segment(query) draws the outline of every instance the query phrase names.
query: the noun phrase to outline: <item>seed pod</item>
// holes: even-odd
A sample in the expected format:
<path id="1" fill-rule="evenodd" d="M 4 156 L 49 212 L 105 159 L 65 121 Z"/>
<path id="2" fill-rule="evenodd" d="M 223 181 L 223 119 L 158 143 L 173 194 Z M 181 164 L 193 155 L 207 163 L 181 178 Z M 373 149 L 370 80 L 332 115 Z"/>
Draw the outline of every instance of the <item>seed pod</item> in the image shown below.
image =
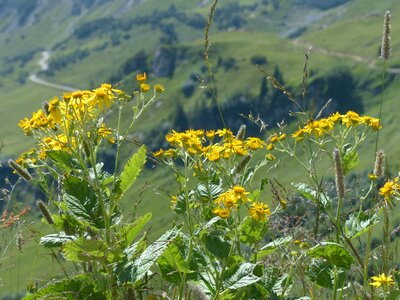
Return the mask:
<path id="1" fill-rule="evenodd" d="M 16 247 L 18 251 L 21 251 L 23 242 L 22 235 L 20 231 L 19 230 L 16 236 Z"/>
<path id="2" fill-rule="evenodd" d="M 16 162 L 15 160 L 9 159 L 8 161 L 8 165 L 22 178 L 26 181 L 28 182 L 33 179 L 29 172 Z"/>
<path id="3" fill-rule="evenodd" d="M 384 166 L 385 154 L 383 150 L 379 150 L 376 154 L 376 157 L 375 161 L 373 174 L 377 177 L 379 177 L 383 176 L 384 172 Z"/>
<path id="4" fill-rule="evenodd" d="M 380 58 L 387 60 L 390 58 L 391 52 L 391 36 L 390 38 L 391 24 L 390 25 L 391 16 L 390 11 L 386 11 L 384 17 L 384 22 L 382 40 Z"/>
<path id="5" fill-rule="evenodd" d="M 335 178 L 337 194 L 340 199 L 343 199 L 345 194 L 344 178 L 340 156 L 340 152 L 338 148 L 335 148 L 333 154 L 335 165 Z"/>
<path id="6" fill-rule="evenodd" d="M 246 125 L 244 125 L 242 124 L 239 129 L 236 136 L 236 139 L 239 140 L 243 141 L 245 139 L 246 129 Z"/>
<path id="7" fill-rule="evenodd" d="M 45 203 L 42 200 L 38 200 L 36 203 L 37 206 L 41 212 L 43 216 L 50 225 L 54 224 L 54 221 L 48 208 Z"/>

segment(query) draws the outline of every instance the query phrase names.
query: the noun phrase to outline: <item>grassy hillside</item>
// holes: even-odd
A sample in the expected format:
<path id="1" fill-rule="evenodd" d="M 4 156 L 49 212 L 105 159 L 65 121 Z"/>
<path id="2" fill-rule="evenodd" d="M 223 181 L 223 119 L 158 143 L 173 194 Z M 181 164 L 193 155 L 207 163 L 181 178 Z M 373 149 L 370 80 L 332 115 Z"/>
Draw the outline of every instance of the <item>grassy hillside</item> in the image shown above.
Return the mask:
<path id="1" fill-rule="evenodd" d="M 158 147 L 166 131 L 176 128 L 174 121 L 179 105 L 192 125 L 204 107 L 211 107 L 214 101 L 207 95 L 208 77 L 202 57 L 204 44 L 203 30 L 211 1 L 182 0 L 178 1 L 95 1 L 93 5 L 86 7 L 78 1 L 37 1 L 36 13 L 20 24 L 11 17 L 17 13 L 11 1 L 4 1 L 10 11 L 9 17 L 0 18 L 0 42 L 3 46 L 0 55 L 0 73 L 3 78 L 0 84 L 0 100 L 3 104 L 0 113 L 0 140 L 4 140 L 3 157 L 14 156 L 28 148 L 32 140 L 24 136 L 17 126 L 18 121 L 40 107 L 42 102 L 63 92 L 29 82 L 29 74 L 36 73 L 45 80 L 82 89 L 95 87 L 104 82 L 116 83 L 122 79 L 122 87 L 129 90 L 134 83 L 134 73 L 147 70 L 150 75 L 150 83 L 162 82 L 167 90 L 135 129 L 148 141 L 158 141 L 149 146 Z M 333 76 L 338 69 L 346 69 L 354 80 L 354 99 L 359 99 L 365 114 L 377 116 L 378 110 L 382 62 L 377 59 L 381 39 L 383 12 L 391 8 L 394 16 L 398 9 L 394 0 L 380 1 L 360 0 L 348 1 L 342 5 L 320 9 L 305 1 L 231 1 L 220 2 L 210 34 L 211 44 L 210 56 L 219 103 L 228 112 L 240 92 L 243 100 L 232 119 L 240 119 L 238 113 L 255 113 L 255 100 L 259 96 L 263 75 L 255 66 L 254 58 L 264 57 L 267 62 L 261 66 L 271 74 L 278 67 L 285 84 L 299 96 L 304 54 L 310 44 L 314 47 L 309 65 L 311 87 L 319 87 L 318 79 Z M 135 214 L 136 203 L 140 198 L 139 213 L 154 211 L 150 234 L 155 237 L 172 224 L 171 214 L 167 214 L 169 203 L 168 196 L 174 192 L 173 180 L 166 170 L 159 166 L 145 171 L 136 188 L 125 197 L 126 214 Z M 34 242 L 31 235 L 27 234 L 27 245 L 20 254 L 11 243 L 0 271 L 0 278 L 3 278 L 0 295 L 24 290 L 27 281 L 51 277 L 61 270 Z M 383 108 L 383 130 L 380 138 L 390 161 L 395 161 L 398 155 L 396 145 L 400 142 L 393 107 L 397 107 L 399 79 L 396 67 L 400 67 L 399 57 L 394 54 L 387 67 L 395 69 L 386 78 L 385 102 Z M 355 171 L 361 173 L 371 169 L 373 147 L 364 146 L 361 150 L 361 164 Z M 271 176 L 287 184 L 287 169 L 295 170 L 294 165 L 284 163 L 282 168 L 274 170 Z M 44 50 L 51 51 L 49 70 L 40 72 L 38 63 Z M 314 93 L 311 89 L 309 98 L 315 103 L 325 102 L 333 95 Z M 172 58 L 175 62 L 172 70 L 156 67 Z M 274 110 L 261 116 L 268 123 L 274 123 Z M 293 171 L 289 180 L 301 179 L 303 174 Z M 400 28 L 400 21 L 394 17 L 392 26 L 393 30 Z M 135 149 L 129 147 L 124 150 L 125 160 Z M 184 85 L 190 85 L 192 90 L 190 96 L 185 95 Z M 394 38 L 392 47 L 395 51 L 400 42 Z M 6 233 L 8 242 L 16 234 Z M 34 228 L 42 229 L 42 225 L 35 222 Z M 124 118 L 128 120 L 130 112 L 126 110 Z M 161 59 L 160 48 L 166 53 Z M 285 116 L 287 122 L 291 122 L 291 117 Z M 142 187 L 148 188 L 141 194 Z M 269 85 L 269 95 L 273 91 Z"/>

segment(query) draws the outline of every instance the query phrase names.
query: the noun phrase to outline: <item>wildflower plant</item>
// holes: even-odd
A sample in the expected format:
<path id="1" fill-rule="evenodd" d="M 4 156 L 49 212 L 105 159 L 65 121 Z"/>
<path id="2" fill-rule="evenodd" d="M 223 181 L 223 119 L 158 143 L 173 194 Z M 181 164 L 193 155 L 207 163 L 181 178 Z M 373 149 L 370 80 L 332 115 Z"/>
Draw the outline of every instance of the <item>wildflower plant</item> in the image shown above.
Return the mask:
<path id="1" fill-rule="evenodd" d="M 177 299 L 187 299 L 191 292 L 186 288 L 189 282 L 202 288 L 204 293 L 218 300 L 223 295 L 228 297 L 240 292 L 243 297 L 252 295 L 245 289 L 261 279 L 261 268 L 254 253 L 260 252 L 262 240 L 267 231 L 269 217 L 281 208 L 279 206 L 272 210 L 262 195 L 262 187 L 254 189 L 251 184 L 256 173 L 267 168 L 273 164 L 272 145 L 280 140 L 284 140 L 286 135 L 275 135 L 273 139 L 267 142 L 257 137 L 245 137 L 243 126 L 236 136 L 227 128 L 216 130 L 196 130 L 190 129 L 183 132 L 173 131 L 165 136 L 171 148 L 158 150 L 152 154 L 159 160 L 173 170 L 178 183 L 178 193 L 171 196 L 171 207 L 184 226 L 179 238 L 172 243 L 158 261 L 163 276 L 170 282 L 176 284 L 176 289 L 170 290 Z"/>
<path id="2" fill-rule="evenodd" d="M 155 244 L 147 245 L 145 235 L 139 235 L 151 217 L 151 213 L 128 221 L 119 208 L 122 198 L 138 176 L 146 161 L 146 149 L 144 145 L 120 168 L 120 151 L 128 135 L 143 112 L 150 107 L 157 97 L 165 89 L 160 85 L 154 86 L 152 93 L 150 84 L 146 83 L 146 74 L 140 74 L 136 77 L 140 87 L 130 95 L 107 84 L 102 84 L 99 88 L 63 94 L 61 98 L 55 97 L 28 118 L 21 120 L 19 125 L 26 135 L 33 136 L 35 143 L 34 147 L 21 155 L 17 160 L 8 162 L 18 175 L 39 187 L 46 196 L 45 201 L 40 200 L 36 202 L 45 222 L 53 228 L 55 232 L 41 237 L 40 244 L 54 252 L 58 250 L 64 259 L 73 263 L 76 272 L 49 283 L 38 290 L 32 289 L 26 299 L 72 294 L 79 298 L 102 299 L 114 299 L 137 295 L 151 295 L 151 290 L 144 291 L 152 264 L 178 232 L 176 228 L 166 232 Z M 105 148 L 112 146 L 116 151 L 113 173 L 106 172 L 98 154 Z M 132 118 L 127 128 L 121 127 L 121 110 L 129 108 L 132 112 Z M 107 119 L 113 109 L 118 111 L 117 128 L 109 128 Z"/>

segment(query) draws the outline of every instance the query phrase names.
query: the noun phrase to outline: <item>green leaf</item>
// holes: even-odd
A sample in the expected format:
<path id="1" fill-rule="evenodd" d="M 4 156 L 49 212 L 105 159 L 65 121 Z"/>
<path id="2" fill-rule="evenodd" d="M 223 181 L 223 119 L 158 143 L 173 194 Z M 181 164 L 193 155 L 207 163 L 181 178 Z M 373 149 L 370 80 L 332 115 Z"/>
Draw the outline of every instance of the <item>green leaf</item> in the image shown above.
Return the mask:
<path id="1" fill-rule="evenodd" d="M 64 199 L 66 201 L 67 207 L 68 212 L 76 218 L 80 220 L 86 221 L 94 225 L 99 228 L 102 228 L 104 223 L 102 217 L 102 215 L 95 192 L 89 183 L 80 178 L 69 175 L 64 182 L 64 186 L 65 190 Z"/>
<path id="2" fill-rule="evenodd" d="M 83 275 L 78 275 L 70 279 L 66 279 L 62 281 L 55 281 L 51 282 L 41 289 L 33 294 L 29 294 L 22 299 L 25 300 L 50 299 L 65 299 L 69 300 L 82 299 L 94 299 L 103 300 L 107 299 L 105 294 L 102 292 L 97 290 L 93 280 L 90 276 L 86 274 L 81 274 Z"/>
<path id="3" fill-rule="evenodd" d="M 344 177 L 346 175 L 358 165 L 359 161 L 358 153 L 354 150 L 350 150 L 352 148 L 350 144 L 346 144 L 343 146 L 342 153 L 342 160 L 341 158 L 343 169 L 343 173 Z"/>
<path id="4" fill-rule="evenodd" d="M 332 202 L 332 200 L 325 194 L 321 192 L 319 193 L 315 190 L 309 187 L 307 184 L 303 183 L 292 183 L 292 186 L 294 186 L 302 196 L 310 200 L 316 204 L 325 207 L 329 206 Z"/>
<path id="5" fill-rule="evenodd" d="M 310 257 L 318 258 L 322 258 L 326 260 L 329 265 L 333 266 L 333 265 L 344 268 L 348 270 L 351 266 L 354 261 L 354 259 L 350 254 L 347 249 L 340 245 L 335 243 L 329 242 L 323 242 L 318 245 L 308 250 L 307 253 Z"/>
<path id="6" fill-rule="evenodd" d="M 378 223 L 378 218 L 376 214 L 374 214 L 371 216 L 362 211 L 361 212 L 357 212 L 350 215 L 348 220 L 346 220 L 345 225 L 345 232 L 347 237 L 351 239 L 358 237 L 368 231 L 368 228 Z"/>
<path id="7" fill-rule="evenodd" d="M 207 182 L 208 186 L 201 184 L 200 183 L 197 187 L 197 198 L 205 202 L 214 200 L 215 199 L 224 191 L 221 185 L 222 184 L 214 184 L 210 183 L 209 185 Z"/>
<path id="8" fill-rule="evenodd" d="M 64 257 L 68 260 L 75 262 L 90 262 L 94 260 L 101 260 L 106 261 L 107 256 L 110 254 L 108 250 L 107 246 L 103 241 L 99 240 L 91 240 L 83 238 L 80 238 L 74 241 L 69 241 L 64 245 L 63 250 Z"/>
<path id="9" fill-rule="evenodd" d="M 134 182 L 141 171 L 146 161 L 146 147 L 143 145 L 128 161 L 125 165 L 123 170 L 118 178 L 120 179 L 118 188 L 119 190 L 118 195 L 116 200 L 120 199 L 123 194 L 129 189 Z"/>
<path id="10" fill-rule="evenodd" d="M 164 252 L 158 260 L 158 265 L 160 269 L 164 279 L 172 283 L 179 284 L 180 282 L 182 272 L 184 274 L 192 273 L 188 264 L 182 256 L 180 251 L 174 243 L 170 243 Z"/>
<path id="11" fill-rule="evenodd" d="M 246 218 L 242 223 L 240 229 L 241 232 L 240 237 L 240 241 L 248 245 L 252 245 L 256 243 L 261 241 L 264 238 L 268 231 L 268 229 L 267 225 L 263 222 L 257 222 L 250 218 Z"/>
<path id="12" fill-rule="evenodd" d="M 129 246 L 134 240 L 142 230 L 152 217 L 152 213 L 147 213 L 147 214 L 135 220 L 134 222 L 123 227 L 120 232 L 120 236 L 125 238 L 126 240 L 126 245 Z"/>
<path id="13" fill-rule="evenodd" d="M 210 220 L 204 225 L 197 229 L 194 235 L 197 236 L 202 233 L 207 229 L 211 227 L 212 225 L 221 220 L 223 219 L 218 216 L 214 217 Z"/>
<path id="14" fill-rule="evenodd" d="M 67 235 L 63 232 L 56 234 L 49 234 L 41 238 L 39 244 L 47 248 L 59 247 L 66 243 L 67 242 L 73 240 L 77 239 L 76 238 L 75 236 Z"/>
<path id="15" fill-rule="evenodd" d="M 202 239 L 208 251 L 219 258 L 227 258 L 229 255 L 231 244 L 228 242 L 223 240 L 221 236 L 221 232 L 217 231 L 214 231 L 208 234 L 207 233 L 202 235 Z"/>
<path id="16" fill-rule="evenodd" d="M 135 260 L 132 266 L 132 282 L 135 283 L 140 280 L 145 276 L 152 266 L 158 259 L 163 253 L 169 244 L 176 238 L 179 233 L 180 229 L 176 228 L 171 229 L 164 234 L 157 240 L 148 247 L 140 256 L 137 260 Z"/>
<path id="17" fill-rule="evenodd" d="M 332 289 L 334 285 L 334 274 L 331 265 L 324 261 L 318 260 L 314 260 L 309 266 L 306 272 L 306 274 L 311 281 L 319 285 L 319 286 Z M 336 271 L 338 274 L 338 285 L 339 287 L 343 286 L 346 280 L 346 272 L 342 269 L 337 269 Z"/>
<path id="18" fill-rule="evenodd" d="M 239 266 L 238 270 L 234 273 L 232 277 L 227 280 L 225 285 L 231 290 L 235 290 L 248 286 L 257 282 L 261 279 L 261 278 L 253 274 L 254 269 L 257 265 L 249 263 L 244 263 Z"/>
<path id="19" fill-rule="evenodd" d="M 46 150 L 46 155 L 50 158 L 51 158 L 53 162 L 65 171 L 68 171 L 72 169 L 73 167 L 73 160 L 72 155 L 64 151 L 60 151 L 51 150 L 47 151 Z"/>
<path id="20" fill-rule="evenodd" d="M 292 281 L 288 274 L 284 274 L 280 277 L 279 277 L 272 288 L 272 290 L 275 294 L 279 296 L 279 297 L 284 296 L 289 292 L 292 286 Z"/>
<path id="21" fill-rule="evenodd" d="M 278 238 L 271 242 L 263 246 L 257 254 L 257 258 L 260 259 L 274 252 L 282 245 L 284 245 L 292 241 L 292 237 L 288 236 L 289 237 Z"/>

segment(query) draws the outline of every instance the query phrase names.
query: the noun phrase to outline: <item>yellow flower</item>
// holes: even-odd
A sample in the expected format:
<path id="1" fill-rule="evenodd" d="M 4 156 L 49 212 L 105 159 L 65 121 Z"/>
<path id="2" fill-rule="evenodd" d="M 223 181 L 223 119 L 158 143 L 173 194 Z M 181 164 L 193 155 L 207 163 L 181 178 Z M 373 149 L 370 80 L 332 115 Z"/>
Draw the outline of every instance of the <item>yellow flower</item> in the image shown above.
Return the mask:
<path id="1" fill-rule="evenodd" d="M 400 192 L 400 186 L 398 183 L 399 178 L 397 177 L 393 179 L 395 180 L 388 180 L 384 185 L 384 186 L 379 189 L 379 194 L 383 196 L 385 200 L 386 201 L 390 200 L 390 198 Z"/>
<path id="2" fill-rule="evenodd" d="M 215 131 L 213 130 L 209 130 L 207 131 L 206 132 L 206 137 L 210 140 L 212 140 L 213 139 L 215 135 Z"/>
<path id="3" fill-rule="evenodd" d="M 32 134 L 32 128 L 31 123 L 29 119 L 25 117 L 25 118 L 20 120 L 18 124 L 19 127 L 23 130 L 25 135 L 29 135 Z"/>
<path id="4" fill-rule="evenodd" d="M 174 196 L 171 196 L 171 204 L 170 208 L 173 209 L 175 209 L 176 205 L 178 202 L 178 197 Z"/>
<path id="5" fill-rule="evenodd" d="M 163 149 L 159 149 L 158 151 L 152 153 L 155 158 L 160 158 L 164 155 L 164 151 Z"/>
<path id="6" fill-rule="evenodd" d="M 60 124 L 62 120 L 62 117 L 60 107 L 60 102 L 58 98 L 59 97 L 54 97 L 49 103 L 49 107 L 48 107 L 50 119 L 57 124 Z"/>
<path id="7" fill-rule="evenodd" d="M 361 119 L 359 115 L 355 112 L 351 111 L 348 111 L 346 114 L 341 116 L 341 118 L 342 124 L 346 126 L 346 127 L 350 127 L 354 125 L 357 125 L 361 123 Z"/>
<path id="8" fill-rule="evenodd" d="M 296 131 L 296 132 L 291 135 L 292 137 L 296 139 L 296 141 L 300 141 L 303 140 L 304 136 L 304 132 L 305 133 L 303 129 L 301 127 L 300 129 Z"/>
<path id="9" fill-rule="evenodd" d="M 144 73 L 140 73 L 136 75 L 136 80 L 140 83 L 142 83 L 146 81 L 147 77 L 145 71 Z"/>
<path id="10" fill-rule="evenodd" d="M 225 129 L 219 129 L 215 134 L 219 136 L 224 138 L 225 139 L 229 139 L 233 137 L 233 133 L 229 129 L 223 128 Z"/>
<path id="11" fill-rule="evenodd" d="M 215 214 L 222 218 L 228 218 L 230 214 L 230 210 L 226 208 L 219 208 L 221 207 L 214 209 L 213 212 Z"/>
<path id="12" fill-rule="evenodd" d="M 247 195 L 250 193 L 245 190 L 242 186 L 234 186 L 232 189 L 236 198 L 239 199 L 244 203 L 248 201 Z"/>
<path id="13" fill-rule="evenodd" d="M 156 84 L 154 87 L 154 91 L 157 93 L 163 93 L 165 90 L 164 86 L 160 84 Z"/>
<path id="14" fill-rule="evenodd" d="M 336 111 L 336 113 L 331 114 L 328 119 L 332 122 L 336 124 L 339 120 L 340 120 L 341 116 L 338 111 L 337 113 Z"/>
<path id="15" fill-rule="evenodd" d="M 267 204 L 266 204 L 259 202 L 254 202 L 249 209 L 249 214 L 252 219 L 258 222 L 259 221 L 265 221 L 267 216 L 271 214 L 271 212 Z"/>
<path id="16" fill-rule="evenodd" d="M 377 276 L 373 276 L 370 278 L 374 281 L 369 284 L 377 288 L 378 288 L 382 285 L 383 286 L 392 286 L 394 285 L 394 281 L 392 277 L 392 275 L 388 276 L 385 275 L 385 273 L 380 274 L 382 275 Z"/>
<path id="17" fill-rule="evenodd" d="M 279 141 L 279 138 L 277 134 L 276 133 L 272 135 L 269 139 L 269 143 L 275 143 Z"/>
<path id="18" fill-rule="evenodd" d="M 105 124 L 106 123 L 102 123 L 98 129 L 97 132 L 98 136 L 108 139 L 109 143 L 113 144 L 115 143 L 115 139 L 109 136 L 114 132 L 111 129 L 106 127 Z"/>
<path id="19" fill-rule="evenodd" d="M 253 150 L 256 150 L 262 147 L 262 146 L 266 143 L 258 138 L 254 137 L 248 137 L 245 142 L 245 146 Z"/>
<path id="20" fill-rule="evenodd" d="M 269 161 L 272 161 L 276 159 L 276 157 L 272 154 L 266 154 L 265 158 Z"/>
<path id="21" fill-rule="evenodd" d="M 141 82 L 140 87 L 141 92 L 145 93 L 149 91 L 150 89 L 150 85 L 145 83 L 142 83 Z"/>

